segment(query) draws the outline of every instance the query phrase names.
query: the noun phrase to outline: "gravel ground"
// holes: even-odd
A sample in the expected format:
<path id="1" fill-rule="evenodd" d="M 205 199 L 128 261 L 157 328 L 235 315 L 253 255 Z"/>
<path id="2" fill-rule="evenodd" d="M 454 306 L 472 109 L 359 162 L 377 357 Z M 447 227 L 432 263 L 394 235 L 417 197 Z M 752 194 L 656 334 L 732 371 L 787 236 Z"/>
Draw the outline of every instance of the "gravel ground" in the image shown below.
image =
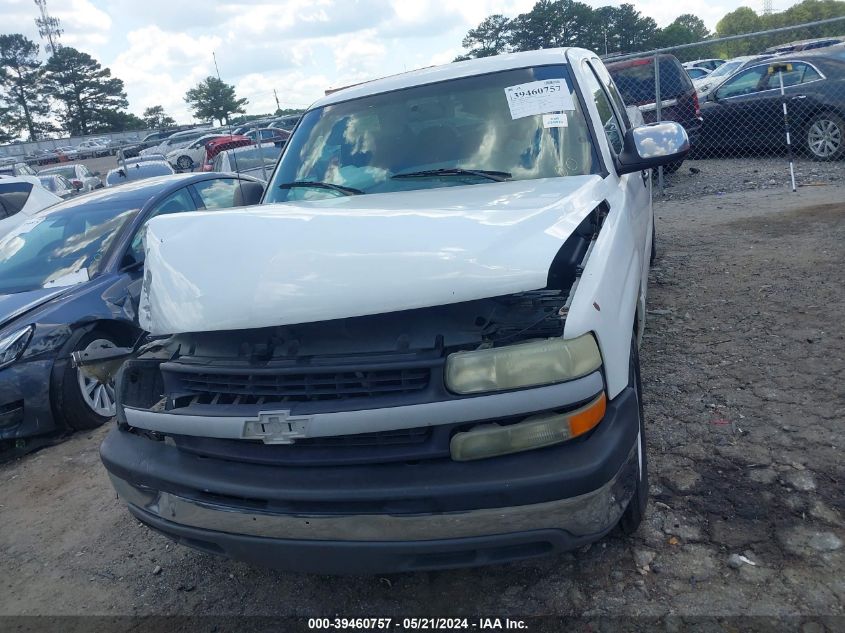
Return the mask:
<path id="1" fill-rule="evenodd" d="M 697 160 L 686 160 L 676 174 L 665 175 L 664 199 L 676 201 L 689 200 L 712 195 L 721 196 L 727 193 L 761 190 L 779 190 L 790 185 L 789 166 L 786 157 L 780 156 L 773 157 L 756 156 L 752 157 Z M 845 165 L 842 161 L 820 162 L 800 158 L 795 161 L 796 186 L 804 188 L 836 185 L 845 181 Z M 655 192 L 659 196 L 656 185 Z"/>
<path id="2" fill-rule="evenodd" d="M 134 521 L 117 500 L 98 461 L 97 448 L 106 430 L 82 435 L 0 467 L 0 569 L 0 615 L 46 614 L 161 615 L 178 614 L 336 616 L 520 616 L 558 614 L 583 616 L 752 615 L 776 617 L 775 628 L 811 632 L 842 630 L 845 620 L 845 468 L 843 462 L 845 402 L 841 385 L 845 375 L 843 260 L 845 256 L 845 186 L 803 188 L 796 196 L 784 190 L 741 192 L 681 202 L 662 202 L 656 206 L 659 258 L 653 270 L 642 356 L 652 493 L 647 520 L 633 539 L 612 535 L 582 551 L 515 564 L 479 569 L 361 578 L 335 578 L 285 573 L 246 566 L 174 545 Z"/>

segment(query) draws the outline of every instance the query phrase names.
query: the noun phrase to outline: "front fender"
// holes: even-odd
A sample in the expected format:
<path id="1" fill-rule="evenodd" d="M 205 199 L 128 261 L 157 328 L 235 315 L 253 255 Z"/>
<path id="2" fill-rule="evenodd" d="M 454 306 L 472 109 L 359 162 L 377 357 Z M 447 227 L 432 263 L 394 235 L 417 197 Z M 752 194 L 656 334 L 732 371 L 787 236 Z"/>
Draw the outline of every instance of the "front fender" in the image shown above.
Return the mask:
<path id="1" fill-rule="evenodd" d="M 629 356 L 637 309 L 641 296 L 642 247 L 636 243 L 637 232 L 620 200 L 615 200 L 600 232 L 576 289 L 566 321 L 564 333 L 565 338 L 573 338 L 591 331 L 595 333 L 603 359 L 609 397 L 613 398 L 627 386 L 629 377 Z"/>

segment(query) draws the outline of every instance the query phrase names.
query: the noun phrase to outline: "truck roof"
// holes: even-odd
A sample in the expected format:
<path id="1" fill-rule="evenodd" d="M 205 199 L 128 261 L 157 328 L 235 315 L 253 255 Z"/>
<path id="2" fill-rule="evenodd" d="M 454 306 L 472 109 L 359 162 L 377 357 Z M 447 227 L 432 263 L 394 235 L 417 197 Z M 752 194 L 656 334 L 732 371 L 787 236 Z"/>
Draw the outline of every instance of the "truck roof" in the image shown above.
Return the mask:
<path id="1" fill-rule="evenodd" d="M 374 94 L 382 93 L 414 86 L 434 83 L 464 77 L 526 67 L 567 63 L 567 53 L 578 51 L 584 54 L 590 54 L 587 50 L 572 48 L 552 48 L 525 52 L 511 53 L 423 68 L 362 83 L 330 93 L 313 104 L 312 108 L 350 100 Z"/>

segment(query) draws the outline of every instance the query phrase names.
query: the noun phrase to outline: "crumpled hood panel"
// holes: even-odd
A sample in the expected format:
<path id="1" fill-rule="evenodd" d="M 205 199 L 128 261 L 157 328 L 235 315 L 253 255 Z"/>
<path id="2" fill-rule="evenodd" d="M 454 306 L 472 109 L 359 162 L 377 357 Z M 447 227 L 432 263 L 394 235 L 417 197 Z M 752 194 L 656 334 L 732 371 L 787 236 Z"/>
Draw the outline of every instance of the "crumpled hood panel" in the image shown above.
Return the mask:
<path id="1" fill-rule="evenodd" d="M 257 328 L 383 313 L 459 302 L 542 288 L 546 285 L 549 266 L 563 242 L 598 203 L 599 176 L 574 177 L 450 187 L 399 193 L 341 197 L 322 201 L 266 205 L 237 210 L 175 214 L 157 217 L 148 224 L 145 281 L 141 300 L 140 325 L 153 334 Z"/>

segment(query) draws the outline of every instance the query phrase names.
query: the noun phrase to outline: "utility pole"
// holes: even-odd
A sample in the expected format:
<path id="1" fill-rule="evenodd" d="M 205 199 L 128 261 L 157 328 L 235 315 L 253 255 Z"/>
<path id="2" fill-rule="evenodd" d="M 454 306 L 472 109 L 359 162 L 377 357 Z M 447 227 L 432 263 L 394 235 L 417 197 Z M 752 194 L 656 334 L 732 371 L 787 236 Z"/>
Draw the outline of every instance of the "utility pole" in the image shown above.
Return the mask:
<path id="1" fill-rule="evenodd" d="M 44 45 L 45 50 L 52 55 L 62 48 L 58 38 L 65 32 L 60 27 L 60 20 L 49 15 L 47 9 L 47 0 L 34 0 L 35 4 L 39 7 L 41 17 L 35 19 L 40 37 L 47 40 L 48 44 Z"/>
<path id="2" fill-rule="evenodd" d="M 773 0 L 763 0 L 763 14 L 766 15 L 771 15 L 773 12 Z"/>

